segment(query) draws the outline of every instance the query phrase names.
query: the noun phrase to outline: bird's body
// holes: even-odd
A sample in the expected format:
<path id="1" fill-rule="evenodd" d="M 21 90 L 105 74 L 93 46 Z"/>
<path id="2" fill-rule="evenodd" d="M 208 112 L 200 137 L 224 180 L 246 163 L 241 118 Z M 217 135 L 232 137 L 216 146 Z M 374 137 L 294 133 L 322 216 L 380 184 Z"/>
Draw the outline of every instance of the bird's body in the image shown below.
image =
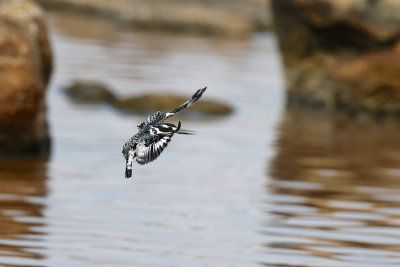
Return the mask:
<path id="1" fill-rule="evenodd" d="M 165 120 L 184 109 L 195 103 L 203 94 L 207 87 L 199 89 L 190 99 L 180 106 L 172 111 L 165 113 L 158 111 L 152 115 L 149 116 L 146 122 L 142 122 L 138 127 L 138 132 L 133 136 L 124 144 L 122 152 L 126 160 L 126 165 L 125 178 L 132 178 L 132 165 L 135 158 L 136 158 L 136 162 L 143 165 L 156 159 L 161 153 L 170 141 L 174 134 L 193 134 L 193 131 L 181 130 L 181 122 L 176 125 L 164 122 Z"/>

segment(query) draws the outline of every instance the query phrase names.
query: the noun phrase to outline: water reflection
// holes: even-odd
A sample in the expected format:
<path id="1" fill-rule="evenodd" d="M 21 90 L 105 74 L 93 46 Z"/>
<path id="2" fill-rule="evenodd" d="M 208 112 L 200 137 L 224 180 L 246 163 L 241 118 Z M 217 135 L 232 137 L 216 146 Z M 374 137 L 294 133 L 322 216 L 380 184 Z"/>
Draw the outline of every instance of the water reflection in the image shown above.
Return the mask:
<path id="1" fill-rule="evenodd" d="M 0 159 L 0 265 L 5 264 L 13 267 L 12 263 L 17 262 L 25 266 L 38 266 L 36 261 L 43 258 L 42 248 L 40 244 L 43 238 L 44 232 L 40 229 L 44 226 L 43 217 L 43 212 L 45 207 L 43 199 L 47 194 L 46 179 L 46 161 L 16 160 L 10 160 Z"/>
<path id="2" fill-rule="evenodd" d="M 307 266 L 371 266 L 377 263 L 398 266 L 400 259 L 399 255 L 400 247 L 400 142 L 399 136 L 400 124 L 395 122 L 363 120 L 355 121 L 344 118 L 335 118 L 288 106 L 278 129 L 278 137 L 276 142 L 277 154 L 270 166 L 271 181 L 267 188 L 270 198 L 267 210 L 271 217 L 264 231 L 272 239 L 265 245 L 274 253 L 288 255 L 284 259 L 277 257 L 275 264 L 287 264 L 291 262 L 290 255 L 295 255 L 292 267 L 301 263 Z"/>

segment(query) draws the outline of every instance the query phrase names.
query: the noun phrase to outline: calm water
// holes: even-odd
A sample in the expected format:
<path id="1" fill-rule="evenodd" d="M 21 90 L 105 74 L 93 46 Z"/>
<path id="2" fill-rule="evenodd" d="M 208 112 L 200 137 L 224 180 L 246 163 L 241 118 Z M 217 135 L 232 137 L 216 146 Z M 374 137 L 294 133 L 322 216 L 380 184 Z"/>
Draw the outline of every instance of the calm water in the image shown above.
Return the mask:
<path id="1" fill-rule="evenodd" d="M 284 106 L 283 84 L 275 38 L 268 34 L 257 34 L 247 41 L 227 40 L 157 33 L 129 32 L 98 21 L 58 14 L 50 17 L 56 68 L 48 94 L 49 116 L 53 140 L 53 153 L 49 161 L 0 161 L 0 266 L 283 266 L 400 266 L 400 124 L 388 122 L 353 121 L 332 118 Z M 208 85 L 204 98 L 218 99 L 233 106 L 236 112 L 228 117 L 183 121 L 184 128 L 197 130 L 197 136 L 177 136 L 158 160 L 146 166 L 135 166 L 134 179 L 125 180 L 121 146 L 144 117 L 122 115 L 107 107 L 74 105 L 62 94 L 61 87 L 77 77 L 106 82 L 121 96 L 149 91 L 164 91 L 190 95 L 198 88 Z"/>

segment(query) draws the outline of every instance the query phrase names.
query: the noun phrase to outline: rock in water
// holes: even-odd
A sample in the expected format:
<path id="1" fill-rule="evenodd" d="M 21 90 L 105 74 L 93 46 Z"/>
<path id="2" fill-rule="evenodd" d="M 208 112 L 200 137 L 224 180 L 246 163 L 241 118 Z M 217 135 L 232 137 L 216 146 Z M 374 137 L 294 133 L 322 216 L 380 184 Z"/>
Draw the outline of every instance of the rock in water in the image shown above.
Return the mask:
<path id="1" fill-rule="evenodd" d="M 74 102 L 80 104 L 105 104 L 103 103 L 113 104 L 117 99 L 115 95 L 111 91 L 108 86 L 100 82 L 80 80 L 76 80 L 69 85 L 64 88 L 66 95 Z"/>
<path id="2" fill-rule="evenodd" d="M 329 111 L 344 110 L 357 113 L 361 111 L 373 114 L 400 114 L 400 54 L 399 50 L 400 38 L 400 2 L 396 0 L 373 1 L 343 0 L 273 0 L 272 5 L 275 21 L 275 25 L 282 53 L 286 84 L 289 99 L 295 101 L 322 107 Z"/>
<path id="3" fill-rule="evenodd" d="M 37 156 L 48 155 L 50 150 L 50 139 L 47 122 L 45 96 L 45 89 L 49 81 L 52 68 L 52 56 L 47 33 L 44 12 L 34 3 L 30 1 L 22 1 L 0 0 L 0 128 L 0 155 L 6 156 L 17 155 L 28 155 Z"/>
<path id="4" fill-rule="evenodd" d="M 166 111 L 171 110 L 177 106 L 188 100 L 184 97 L 172 94 L 154 93 L 150 93 L 144 95 L 125 98 L 114 102 L 114 107 L 124 112 L 129 113 L 143 113 L 154 112 L 155 110 Z M 214 115 L 221 116 L 228 115 L 233 112 L 233 108 L 232 108 L 226 104 L 215 101 L 209 100 L 202 100 L 202 101 L 191 107 L 186 111 L 186 114 L 197 113 L 197 115 Z"/>

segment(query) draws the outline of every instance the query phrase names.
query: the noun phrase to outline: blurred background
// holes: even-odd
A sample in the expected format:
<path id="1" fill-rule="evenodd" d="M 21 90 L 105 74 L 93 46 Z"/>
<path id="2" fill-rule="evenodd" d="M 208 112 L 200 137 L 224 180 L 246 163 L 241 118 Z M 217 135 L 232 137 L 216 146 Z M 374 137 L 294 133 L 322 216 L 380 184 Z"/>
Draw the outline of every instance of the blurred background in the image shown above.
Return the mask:
<path id="1" fill-rule="evenodd" d="M 399 134 L 400 88 L 400 35 L 399 2 L 394 0 L 213 0 L 94 0 L 0 0 L 0 266 L 343 266 L 400 266 L 400 143 Z M 184 128 L 197 131 L 195 136 L 176 136 L 159 158 L 150 164 L 142 166 L 134 164 L 132 180 L 124 179 L 125 163 L 121 147 L 136 131 L 136 126 L 157 109 L 165 111 L 184 101 L 203 86 L 209 86 L 202 99 L 174 121 L 181 120 Z"/>

